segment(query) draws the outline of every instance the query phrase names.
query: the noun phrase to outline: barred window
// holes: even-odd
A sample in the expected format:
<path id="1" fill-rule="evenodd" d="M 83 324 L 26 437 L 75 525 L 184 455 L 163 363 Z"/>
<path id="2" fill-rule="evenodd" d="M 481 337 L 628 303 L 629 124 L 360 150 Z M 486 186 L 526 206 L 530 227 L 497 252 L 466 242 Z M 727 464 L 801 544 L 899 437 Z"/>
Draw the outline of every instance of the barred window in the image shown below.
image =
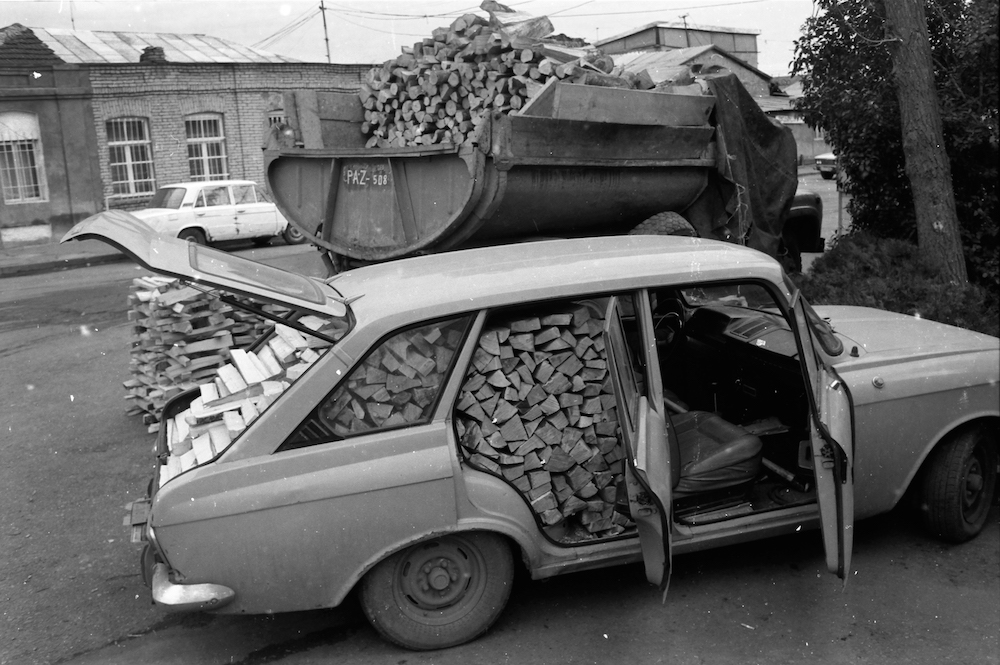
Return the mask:
<path id="1" fill-rule="evenodd" d="M 47 200 L 47 195 L 42 158 L 40 133 L 37 117 L 31 113 L 14 112 L 0 113 L 0 189 L 5 203 L 27 203 Z"/>
<path id="2" fill-rule="evenodd" d="M 185 127 L 190 177 L 196 181 L 228 179 L 228 170 L 222 114 L 206 113 L 188 116 L 185 120 Z"/>
<path id="3" fill-rule="evenodd" d="M 126 196 L 154 193 L 155 185 L 151 143 L 146 119 L 135 117 L 114 118 L 106 122 L 106 129 L 108 144 L 112 194 L 118 196 Z"/>

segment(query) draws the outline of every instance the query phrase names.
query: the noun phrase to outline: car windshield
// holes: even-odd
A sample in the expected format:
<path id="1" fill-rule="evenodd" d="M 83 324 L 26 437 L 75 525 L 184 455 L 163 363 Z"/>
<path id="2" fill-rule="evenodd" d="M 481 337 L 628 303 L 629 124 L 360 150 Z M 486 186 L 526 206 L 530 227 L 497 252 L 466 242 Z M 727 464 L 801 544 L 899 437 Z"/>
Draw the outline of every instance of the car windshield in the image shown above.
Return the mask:
<path id="1" fill-rule="evenodd" d="M 149 208 L 157 208 L 180 209 L 186 190 L 178 187 L 164 187 L 157 190 L 148 205 Z"/>

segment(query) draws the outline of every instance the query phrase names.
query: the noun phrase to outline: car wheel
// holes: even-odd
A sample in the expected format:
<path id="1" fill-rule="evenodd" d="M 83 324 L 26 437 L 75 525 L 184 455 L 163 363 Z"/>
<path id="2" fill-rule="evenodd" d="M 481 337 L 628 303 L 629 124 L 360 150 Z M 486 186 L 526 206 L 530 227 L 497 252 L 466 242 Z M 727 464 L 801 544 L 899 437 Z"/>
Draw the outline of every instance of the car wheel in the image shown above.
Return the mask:
<path id="1" fill-rule="evenodd" d="M 445 536 L 417 544 L 382 561 L 362 579 L 360 593 L 361 605 L 368 620 L 383 637 L 403 647 L 416 650 L 438 649 L 458 645 L 473 639 L 485 632 L 499 616 L 509 598 L 513 577 L 513 558 L 508 544 L 502 537 L 487 533 L 470 533 Z"/>
<path id="2" fill-rule="evenodd" d="M 184 229 L 176 236 L 180 239 L 202 245 L 206 245 L 206 238 L 203 232 L 198 229 Z"/>
<path id="3" fill-rule="evenodd" d="M 834 173 L 830 172 L 820 172 L 821 177 L 825 180 L 830 180 L 834 177 Z"/>
<path id="4" fill-rule="evenodd" d="M 951 542 L 963 542 L 976 536 L 983 528 L 991 505 L 997 474 L 997 442 L 983 428 L 966 432 L 938 446 L 932 453 L 928 461 L 929 465 L 922 479 L 920 508 L 925 526 L 935 535 Z"/>
<path id="5" fill-rule="evenodd" d="M 688 221 L 678 213 L 668 211 L 659 213 L 645 220 L 629 231 L 629 235 L 668 235 L 697 237 L 698 233 Z"/>
<path id="6" fill-rule="evenodd" d="M 291 224 L 288 224 L 282 235 L 287 244 L 291 245 L 304 244 L 307 240 L 306 236 L 297 228 Z"/>

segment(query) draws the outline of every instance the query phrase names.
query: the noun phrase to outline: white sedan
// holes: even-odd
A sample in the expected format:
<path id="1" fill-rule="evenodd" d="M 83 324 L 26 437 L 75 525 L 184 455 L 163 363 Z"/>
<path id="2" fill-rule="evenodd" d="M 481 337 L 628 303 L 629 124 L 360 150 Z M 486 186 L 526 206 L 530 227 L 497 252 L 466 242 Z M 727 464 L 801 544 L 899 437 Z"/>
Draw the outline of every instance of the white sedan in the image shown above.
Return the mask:
<path id="1" fill-rule="evenodd" d="M 173 236 L 202 244 L 224 240 L 251 239 L 258 244 L 266 244 L 272 237 L 281 236 L 289 244 L 305 243 L 306 237 L 282 216 L 274 203 L 267 200 L 264 194 L 252 180 L 222 180 L 172 184 L 159 188 L 146 208 L 131 213 L 155 229 L 160 234 Z"/>

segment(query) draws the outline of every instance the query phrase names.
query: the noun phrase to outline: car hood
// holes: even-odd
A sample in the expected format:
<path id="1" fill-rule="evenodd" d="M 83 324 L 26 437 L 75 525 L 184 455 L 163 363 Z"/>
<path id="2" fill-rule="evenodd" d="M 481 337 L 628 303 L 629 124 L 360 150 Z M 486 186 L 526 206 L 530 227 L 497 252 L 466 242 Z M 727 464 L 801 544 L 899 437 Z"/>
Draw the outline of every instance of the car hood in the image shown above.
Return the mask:
<path id="1" fill-rule="evenodd" d="M 818 306 L 814 308 L 819 315 L 830 321 L 835 332 L 845 339 L 845 348 L 850 350 L 853 345 L 866 355 L 905 356 L 912 358 L 920 356 L 933 356 L 1000 349 L 1000 338 L 912 316 L 870 308 L 850 306 Z"/>
<path id="2" fill-rule="evenodd" d="M 119 249 L 145 268 L 161 274 L 281 305 L 339 318 L 346 315 L 349 306 L 339 293 L 322 281 L 269 266 L 212 248 L 160 234 L 145 221 L 133 214 L 119 210 L 108 210 L 92 216 L 76 224 L 60 241 L 92 239 L 100 240 Z"/>

